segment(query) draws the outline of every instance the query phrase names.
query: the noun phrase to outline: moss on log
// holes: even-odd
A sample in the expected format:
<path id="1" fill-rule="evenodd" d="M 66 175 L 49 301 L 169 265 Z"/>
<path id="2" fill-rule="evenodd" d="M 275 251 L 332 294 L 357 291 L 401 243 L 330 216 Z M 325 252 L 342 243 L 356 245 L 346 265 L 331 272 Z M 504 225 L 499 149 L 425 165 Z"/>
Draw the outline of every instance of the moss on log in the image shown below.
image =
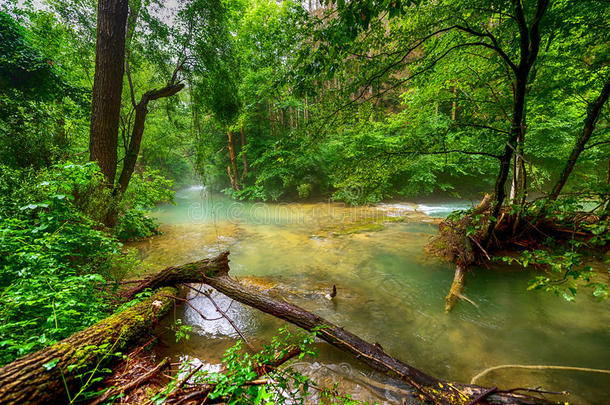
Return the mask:
<path id="1" fill-rule="evenodd" d="M 0 404 L 49 404 L 66 402 L 68 396 L 67 389 L 70 390 L 70 396 L 74 396 L 81 386 L 81 376 L 112 358 L 112 353 L 122 351 L 134 343 L 154 325 L 159 318 L 168 312 L 174 301 L 169 297 L 176 294 L 176 288 L 167 287 L 158 291 L 150 297 L 63 340 L 48 348 L 26 356 L 7 365 L 0 369 Z"/>

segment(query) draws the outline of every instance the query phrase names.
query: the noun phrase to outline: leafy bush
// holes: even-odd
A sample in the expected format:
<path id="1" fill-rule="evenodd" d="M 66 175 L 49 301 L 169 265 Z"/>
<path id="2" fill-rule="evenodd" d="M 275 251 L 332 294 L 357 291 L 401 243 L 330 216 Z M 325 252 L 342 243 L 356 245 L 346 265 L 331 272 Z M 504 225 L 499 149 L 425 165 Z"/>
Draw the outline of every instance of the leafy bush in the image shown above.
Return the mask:
<path id="1" fill-rule="evenodd" d="M 125 211 L 119 215 L 119 219 L 115 231 L 116 236 L 121 240 L 125 241 L 130 240 L 134 240 L 143 238 L 158 234 L 158 224 L 154 219 L 148 216 L 146 211 L 140 207 L 136 207 Z"/>
<path id="2" fill-rule="evenodd" d="M 297 185 L 297 190 L 299 198 L 306 198 L 310 196 L 312 191 L 312 185 L 310 184 L 302 184 L 298 186 Z"/>
<path id="3" fill-rule="evenodd" d="M 137 207 L 144 209 L 152 209 L 156 204 L 163 203 L 173 203 L 174 200 L 173 181 L 163 176 L 159 170 L 147 169 L 146 171 L 134 173 L 122 201 L 123 206 L 128 208 Z"/>
<path id="4" fill-rule="evenodd" d="M 173 181 L 166 178 L 157 170 L 147 170 L 133 175 L 128 188 L 121 202 L 121 210 L 115 230 L 116 236 L 122 241 L 133 240 L 148 237 L 158 233 L 158 225 L 155 220 L 147 215 L 147 212 L 153 208 L 156 204 L 169 202 L 173 203 L 174 200 Z"/>
<path id="5" fill-rule="evenodd" d="M 120 261 L 122 256 L 120 244 L 102 230 L 102 226 L 87 214 L 100 210 L 95 196 L 106 195 L 102 190 L 101 175 L 95 164 L 76 165 L 64 164 L 44 172 L 20 188 L 33 191 L 18 202 L 23 205 L 8 216 L 6 210 L 0 218 L 0 293 L 2 297 L 0 312 L 0 363 L 4 364 L 28 353 L 54 343 L 94 323 L 107 315 L 107 298 L 100 286 L 108 277 L 108 269 L 105 263 L 109 260 Z M 13 195 L 19 195 L 18 191 L 13 191 Z"/>

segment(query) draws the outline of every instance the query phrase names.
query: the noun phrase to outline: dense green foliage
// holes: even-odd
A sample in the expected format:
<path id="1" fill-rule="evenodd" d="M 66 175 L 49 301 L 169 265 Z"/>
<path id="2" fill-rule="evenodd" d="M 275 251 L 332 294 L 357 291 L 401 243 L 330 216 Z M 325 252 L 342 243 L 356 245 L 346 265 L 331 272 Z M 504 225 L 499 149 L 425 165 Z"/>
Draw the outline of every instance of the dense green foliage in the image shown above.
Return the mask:
<path id="1" fill-rule="evenodd" d="M 82 165 L 65 163 L 34 173 L 0 166 L 3 204 L 0 208 L 0 286 L 4 303 L 0 309 L 0 345 L 2 349 L 1 363 L 5 363 L 29 352 L 56 342 L 107 316 L 112 288 L 129 272 L 133 272 L 137 260 L 123 249 L 117 238 L 127 239 L 149 236 L 157 226 L 142 211 L 160 201 L 170 199 L 173 194 L 166 187 L 168 182 L 153 172 L 146 178 L 138 178 L 125 200 L 129 207 L 122 210 L 115 237 L 107 232 L 100 223 L 103 207 L 110 199 L 97 165 L 90 163 Z"/>
<path id="2" fill-rule="evenodd" d="M 71 127 L 81 120 L 88 103 L 85 90 L 68 84 L 68 75 L 64 69 L 56 64 L 50 56 L 52 48 L 40 48 L 36 46 L 35 34 L 27 31 L 10 16 L 2 11 L 0 15 L 0 107 L 0 159 L 3 164 L 15 167 L 33 167 L 38 168 L 48 166 L 60 158 L 65 157 L 68 150 Z M 35 23 L 42 25 L 48 23 L 42 18 Z"/>
<path id="3" fill-rule="evenodd" d="M 493 185 L 506 135 L 511 127 L 512 79 L 501 56 L 489 48 L 490 40 L 453 27 L 457 23 L 468 29 L 481 26 L 514 61 L 518 56 L 517 28 L 509 1 L 496 1 L 492 6 L 467 2 L 329 2 L 339 8 L 341 18 L 332 15 L 332 9 L 318 9 L 308 14 L 299 4 L 258 1 L 229 3 L 235 10 L 232 17 L 233 51 L 230 82 L 237 86 L 239 113 L 230 121 L 237 164 L 237 178 L 241 177 L 243 165 L 240 156 L 245 155 L 249 164 L 248 173 L 231 192 L 238 198 L 271 200 L 327 195 L 354 203 L 371 202 L 393 197 L 438 194 L 462 196 L 489 190 Z M 607 27 L 608 8 L 596 2 L 552 1 L 543 21 L 540 55 L 529 80 L 526 105 L 527 131 L 523 152 L 529 191 L 538 194 L 549 189 L 581 131 L 588 104 L 597 96 L 608 74 Z M 195 125 L 204 134 L 198 145 L 198 167 L 208 185 L 222 190 L 232 186 L 226 169 L 232 165 L 225 126 L 229 116 L 218 119 L 214 103 L 195 98 L 193 108 L 197 109 Z M 574 193 L 605 185 L 608 148 L 608 125 L 599 125 L 568 186 Z M 525 7 L 526 17 L 531 19 L 534 4 Z M 240 145 L 239 130 L 245 131 L 246 145 Z"/>
<path id="4" fill-rule="evenodd" d="M 3 304 L 0 310 L 0 344 L 2 348 L 1 364 L 64 338 L 104 317 L 106 313 L 104 296 L 98 292 L 99 284 L 112 277 L 106 262 L 120 255 L 120 246 L 118 242 L 99 229 L 98 225 L 86 212 L 96 208 L 98 199 L 93 190 L 99 183 L 99 175 L 95 165 L 78 166 L 74 165 L 65 165 L 38 174 L 29 179 L 10 195 L 15 207 L 3 206 L 0 216 L 0 284 Z M 14 176 L 15 172 L 3 166 L 2 171 L 3 182 Z M 27 194 L 21 198 L 15 194 L 25 190 Z"/>

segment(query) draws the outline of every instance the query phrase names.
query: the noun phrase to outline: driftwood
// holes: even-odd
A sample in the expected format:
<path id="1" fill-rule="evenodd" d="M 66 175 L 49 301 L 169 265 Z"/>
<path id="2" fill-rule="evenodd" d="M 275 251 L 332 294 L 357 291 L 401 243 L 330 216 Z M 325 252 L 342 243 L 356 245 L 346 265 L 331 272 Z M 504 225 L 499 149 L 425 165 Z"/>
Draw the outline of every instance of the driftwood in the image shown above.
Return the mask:
<path id="1" fill-rule="evenodd" d="M 172 268 L 165 274 L 159 273 L 142 284 L 142 289 L 153 284 L 160 287 L 159 282 L 175 283 L 180 280 L 184 282 L 202 282 L 233 299 L 296 325 L 308 331 L 318 330 L 318 336 L 333 345 L 351 354 L 364 363 L 376 370 L 398 378 L 413 387 L 421 393 L 422 399 L 436 403 L 467 404 L 474 400 L 494 404 L 549 404 L 547 400 L 521 394 L 502 391 L 474 385 L 452 383 L 435 378 L 387 354 L 378 346 L 365 341 L 352 333 L 302 308 L 287 302 L 274 299 L 268 295 L 255 289 L 246 287 L 229 277 L 228 252 L 224 252 L 214 259 L 207 261 L 202 261 Z M 139 291 L 139 286 L 132 290 L 133 295 Z M 213 262 L 213 271 L 209 270 Z"/>
<path id="2" fill-rule="evenodd" d="M 465 272 L 462 266 L 458 265 L 456 268 L 453 281 L 448 294 L 445 299 L 445 311 L 448 312 L 453 308 L 457 300 L 462 297 L 462 292 L 465 281 Z"/>
<path id="3" fill-rule="evenodd" d="M 116 314 L 41 351 L 28 355 L 9 364 L 0 369 L 0 404 L 46 404 L 65 403 L 67 399 L 76 395 L 82 383 L 81 376 L 110 360 L 113 353 L 122 351 L 133 344 L 155 324 L 158 318 L 167 313 L 174 302 L 168 295 L 177 293 L 174 288 L 167 287 L 160 290 L 145 300 Z M 89 375 L 85 374 L 83 379 L 87 380 Z"/>

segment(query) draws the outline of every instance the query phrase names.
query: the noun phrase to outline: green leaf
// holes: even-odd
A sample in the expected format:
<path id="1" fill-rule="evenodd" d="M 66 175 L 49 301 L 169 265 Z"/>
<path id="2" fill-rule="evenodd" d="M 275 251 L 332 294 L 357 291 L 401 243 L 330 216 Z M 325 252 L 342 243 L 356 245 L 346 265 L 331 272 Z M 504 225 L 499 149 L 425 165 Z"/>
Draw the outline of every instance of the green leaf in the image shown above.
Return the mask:
<path id="1" fill-rule="evenodd" d="M 43 364 L 42 367 L 47 371 L 51 370 L 52 369 L 58 364 L 60 359 L 58 358 L 57 358 Z"/>

